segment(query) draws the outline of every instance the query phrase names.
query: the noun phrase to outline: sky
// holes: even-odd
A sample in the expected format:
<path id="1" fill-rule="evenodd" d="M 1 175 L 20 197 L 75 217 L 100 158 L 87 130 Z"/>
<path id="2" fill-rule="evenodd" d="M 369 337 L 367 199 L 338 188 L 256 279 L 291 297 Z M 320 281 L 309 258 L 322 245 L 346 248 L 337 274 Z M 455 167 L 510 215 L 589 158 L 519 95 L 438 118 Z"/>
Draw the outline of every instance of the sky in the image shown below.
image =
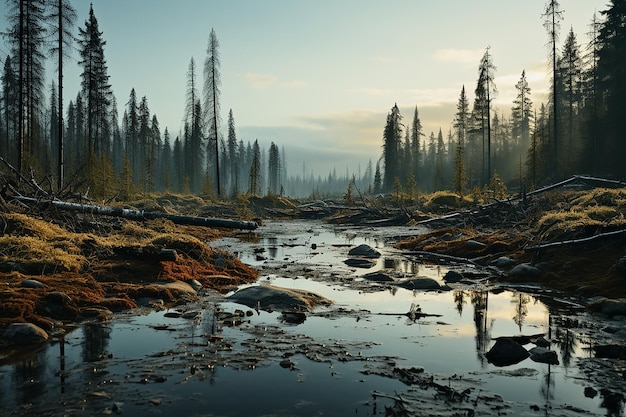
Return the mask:
<path id="1" fill-rule="evenodd" d="M 464 85 L 472 103 L 480 59 L 488 46 L 496 69 L 495 80 L 498 92 L 492 103 L 508 118 L 521 72 L 525 71 L 535 106 L 545 103 L 549 83 L 548 40 L 542 17 L 547 0 L 315 0 L 91 0 L 106 45 L 104 49 L 113 90 L 120 108 L 127 102 L 132 87 L 139 98 L 146 96 L 152 114 L 157 116 L 162 132 L 167 128 L 173 139 L 181 132 L 185 103 L 187 72 L 192 56 L 201 77 L 210 31 L 214 29 L 220 44 L 221 71 L 221 132 L 226 135 L 229 109 L 233 111 L 238 140 L 254 142 L 255 138 L 267 149 L 272 141 L 285 150 L 289 174 L 323 175 L 336 168 L 338 174 L 363 171 L 370 160 L 375 164 L 382 152 L 382 136 L 387 114 L 396 102 L 407 125 L 411 123 L 416 105 L 426 137 L 442 129 L 444 137 L 450 129 L 460 92 Z M 606 9 L 608 0 L 559 0 L 562 13 L 560 47 L 572 27 L 581 46 L 588 43 L 589 25 L 594 14 Z M 64 67 L 66 103 L 79 92 L 78 52 Z M 90 0 L 74 0 L 78 27 L 83 27 L 88 17 Z M 6 1 L 1 2 L 0 30 L 6 29 Z M 8 48 L 2 39 L 0 57 L 3 63 Z"/>

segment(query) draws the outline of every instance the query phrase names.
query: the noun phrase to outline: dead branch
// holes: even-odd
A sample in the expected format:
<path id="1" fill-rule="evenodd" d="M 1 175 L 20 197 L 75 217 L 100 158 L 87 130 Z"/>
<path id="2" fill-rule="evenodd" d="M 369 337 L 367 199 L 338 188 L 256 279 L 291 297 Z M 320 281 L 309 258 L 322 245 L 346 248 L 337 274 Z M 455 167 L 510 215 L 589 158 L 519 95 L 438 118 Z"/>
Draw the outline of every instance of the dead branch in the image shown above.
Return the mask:
<path id="1" fill-rule="evenodd" d="M 536 245 L 531 247 L 525 248 L 526 251 L 537 250 L 549 248 L 587 243 L 592 241 L 599 240 L 616 237 L 622 235 L 626 234 L 626 229 L 619 230 L 603 233 L 596 235 L 588 237 L 577 239 L 553 242 Z"/>

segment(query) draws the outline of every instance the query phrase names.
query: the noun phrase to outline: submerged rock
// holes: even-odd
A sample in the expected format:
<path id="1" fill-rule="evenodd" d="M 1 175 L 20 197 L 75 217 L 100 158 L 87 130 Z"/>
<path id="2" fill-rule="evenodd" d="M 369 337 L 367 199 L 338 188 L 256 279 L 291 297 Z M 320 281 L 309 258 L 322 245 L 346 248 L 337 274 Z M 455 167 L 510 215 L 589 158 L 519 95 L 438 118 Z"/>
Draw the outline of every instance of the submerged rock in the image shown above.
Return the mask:
<path id="1" fill-rule="evenodd" d="M 558 365 L 559 363 L 558 357 L 556 352 L 548 349 L 544 347 L 535 347 L 529 350 L 530 355 L 530 359 L 534 361 L 534 362 L 550 364 L 554 365 Z"/>
<path id="2" fill-rule="evenodd" d="M 6 346 L 20 346 L 38 344 L 48 340 L 48 334 L 41 328 L 31 323 L 13 323 L 7 327 L 2 336 L 2 343 Z"/>
<path id="3" fill-rule="evenodd" d="M 431 278 L 415 278 L 409 279 L 401 282 L 397 285 L 407 289 L 414 290 L 437 290 L 441 288 L 441 285 L 435 280 Z"/>
<path id="4" fill-rule="evenodd" d="M 352 267 L 368 269 L 371 268 L 377 264 L 373 261 L 369 259 L 357 258 L 349 258 L 344 261 L 345 264 Z"/>
<path id="5" fill-rule="evenodd" d="M 381 255 L 381 253 L 367 244 L 363 244 L 351 249 L 348 253 L 348 255 L 353 256 L 359 256 L 369 258 L 379 258 Z"/>
<path id="6" fill-rule="evenodd" d="M 522 346 L 513 340 L 506 338 L 502 338 L 497 340 L 493 347 L 485 355 L 489 362 L 496 366 L 506 366 L 518 363 L 529 357 L 529 352 Z"/>
<path id="7" fill-rule="evenodd" d="M 395 281 L 395 279 L 389 275 L 385 273 L 381 272 L 371 272 L 373 273 L 368 273 L 363 275 L 363 278 L 369 281 L 380 282 L 391 282 Z"/>
<path id="8" fill-rule="evenodd" d="M 269 285 L 256 285 L 239 290 L 227 298 L 230 301 L 248 306 L 248 307 L 257 308 L 264 310 L 283 309 L 290 309 L 297 308 L 300 310 L 308 310 L 318 305 L 331 305 L 332 301 L 324 297 L 309 291 L 298 289 L 290 289 Z"/>
<path id="9" fill-rule="evenodd" d="M 446 282 L 456 283 L 461 281 L 465 278 L 464 277 L 461 273 L 454 271 L 449 271 L 444 275 L 443 280 Z"/>

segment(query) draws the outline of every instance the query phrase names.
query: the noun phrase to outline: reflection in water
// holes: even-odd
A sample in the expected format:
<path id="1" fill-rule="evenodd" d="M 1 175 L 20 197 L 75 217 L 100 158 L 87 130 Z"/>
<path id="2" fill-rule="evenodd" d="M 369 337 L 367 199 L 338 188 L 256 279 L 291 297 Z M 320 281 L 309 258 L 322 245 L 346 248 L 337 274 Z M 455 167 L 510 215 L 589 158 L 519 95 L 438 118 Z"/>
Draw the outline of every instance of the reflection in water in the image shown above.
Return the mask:
<path id="1" fill-rule="evenodd" d="M 557 327 L 555 330 L 555 343 L 559 346 L 561 353 L 562 362 L 564 367 L 569 368 L 575 352 L 578 346 L 578 342 L 574 334 L 569 330 L 571 329 Z"/>
<path id="2" fill-rule="evenodd" d="M 16 400 L 25 405 L 34 403 L 32 402 L 47 392 L 46 364 L 48 345 L 36 352 L 27 353 L 13 368 L 12 381 L 12 386 L 16 388 Z"/>
<path id="3" fill-rule="evenodd" d="M 266 240 L 267 248 L 269 257 L 273 259 L 277 258 L 278 249 L 277 245 L 278 241 L 279 240 L 275 237 L 267 237 Z"/>
<path id="4" fill-rule="evenodd" d="M 458 311 L 459 317 L 462 317 L 463 310 L 464 308 L 464 304 L 466 304 L 465 298 L 466 294 L 465 291 L 461 290 L 455 290 L 457 291 L 453 291 L 453 296 L 456 308 L 457 313 Z"/>
<path id="5" fill-rule="evenodd" d="M 613 392 L 607 389 L 601 389 L 602 401 L 601 406 L 607 410 L 606 416 L 612 417 L 623 416 L 625 399 L 623 394 L 619 393 Z"/>
<path id="6" fill-rule="evenodd" d="M 107 326 L 101 323 L 84 323 L 82 326 L 84 336 L 84 340 L 82 354 L 84 362 L 95 362 L 104 359 L 108 354 L 106 350 L 110 339 L 111 329 Z"/>
<path id="7" fill-rule="evenodd" d="M 530 301 L 530 296 L 526 294 L 519 292 L 521 293 L 514 293 L 512 301 L 515 305 L 515 314 L 513 320 L 517 325 L 521 333 L 524 322 L 528 313 L 528 304 Z"/>
<path id="8" fill-rule="evenodd" d="M 476 347 L 478 360 L 484 368 L 487 364 L 485 355 L 488 344 L 489 345 L 491 338 L 491 324 L 493 323 L 488 322 L 488 305 L 489 291 L 471 291 L 471 302 L 474 309 L 474 322 L 476 330 Z"/>

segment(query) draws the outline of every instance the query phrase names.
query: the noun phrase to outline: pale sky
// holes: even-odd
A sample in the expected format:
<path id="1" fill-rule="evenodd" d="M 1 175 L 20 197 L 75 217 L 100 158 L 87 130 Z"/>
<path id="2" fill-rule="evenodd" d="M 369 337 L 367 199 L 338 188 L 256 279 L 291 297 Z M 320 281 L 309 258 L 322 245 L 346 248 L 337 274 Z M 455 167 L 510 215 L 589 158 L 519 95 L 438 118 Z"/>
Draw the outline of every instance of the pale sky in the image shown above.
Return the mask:
<path id="1" fill-rule="evenodd" d="M 286 151 L 289 172 L 301 172 L 304 160 L 308 171 L 325 176 L 334 166 L 340 174 L 361 168 L 361 173 L 370 159 L 375 163 L 381 153 L 382 135 L 387 113 L 397 102 L 406 123 L 410 123 L 416 105 L 427 137 L 441 128 L 445 136 L 450 127 L 461 88 L 464 84 L 471 103 L 478 73 L 478 65 L 487 45 L 491 48 L 498 90 L 494 105 L 503 107 L 507 118 L 522 70 L 526 71 L 535 105 L 545 102 L 549 82 L 547 36 L 542 16 L 547 0 L 222 0 L 91 0 L 105 42 L 105 51 L 111 83 L 120 108 L 127 102 L 131 88 L 135 88 L 138 97 L 147 96 L 151 113 L 158 116 L 162 133 L 167 126 L 173 139 L 180 133 L 183 118 L 188 65 L 192 56 L 201 76 L 210 30 L 214 29 L 220 43 L 222 86 L 222 130 L 225 135 L 228 110 L 233 109 L 238 137 L 246 142 L 257 139 L 267 148 L 272 140 Z M 587 34 L 593 14 L 607 8 L 608 0 L 560 0 L 563 17 L 560 40 L 561 46 L 571 26 L 581 47 L 588 42 Z M 79 74 L 76 60 L 65 64 L 65 105 L 79 90 Z M 78 15 L 77 26 L 83 27 L 88 16 L 89 0 L 73 0 Z M 0 31 L 6 29 L 6 3 L 1 1 Z M 4 60 L 7 48 L 3 40 L 0 47 L 0 59 Z"/>

